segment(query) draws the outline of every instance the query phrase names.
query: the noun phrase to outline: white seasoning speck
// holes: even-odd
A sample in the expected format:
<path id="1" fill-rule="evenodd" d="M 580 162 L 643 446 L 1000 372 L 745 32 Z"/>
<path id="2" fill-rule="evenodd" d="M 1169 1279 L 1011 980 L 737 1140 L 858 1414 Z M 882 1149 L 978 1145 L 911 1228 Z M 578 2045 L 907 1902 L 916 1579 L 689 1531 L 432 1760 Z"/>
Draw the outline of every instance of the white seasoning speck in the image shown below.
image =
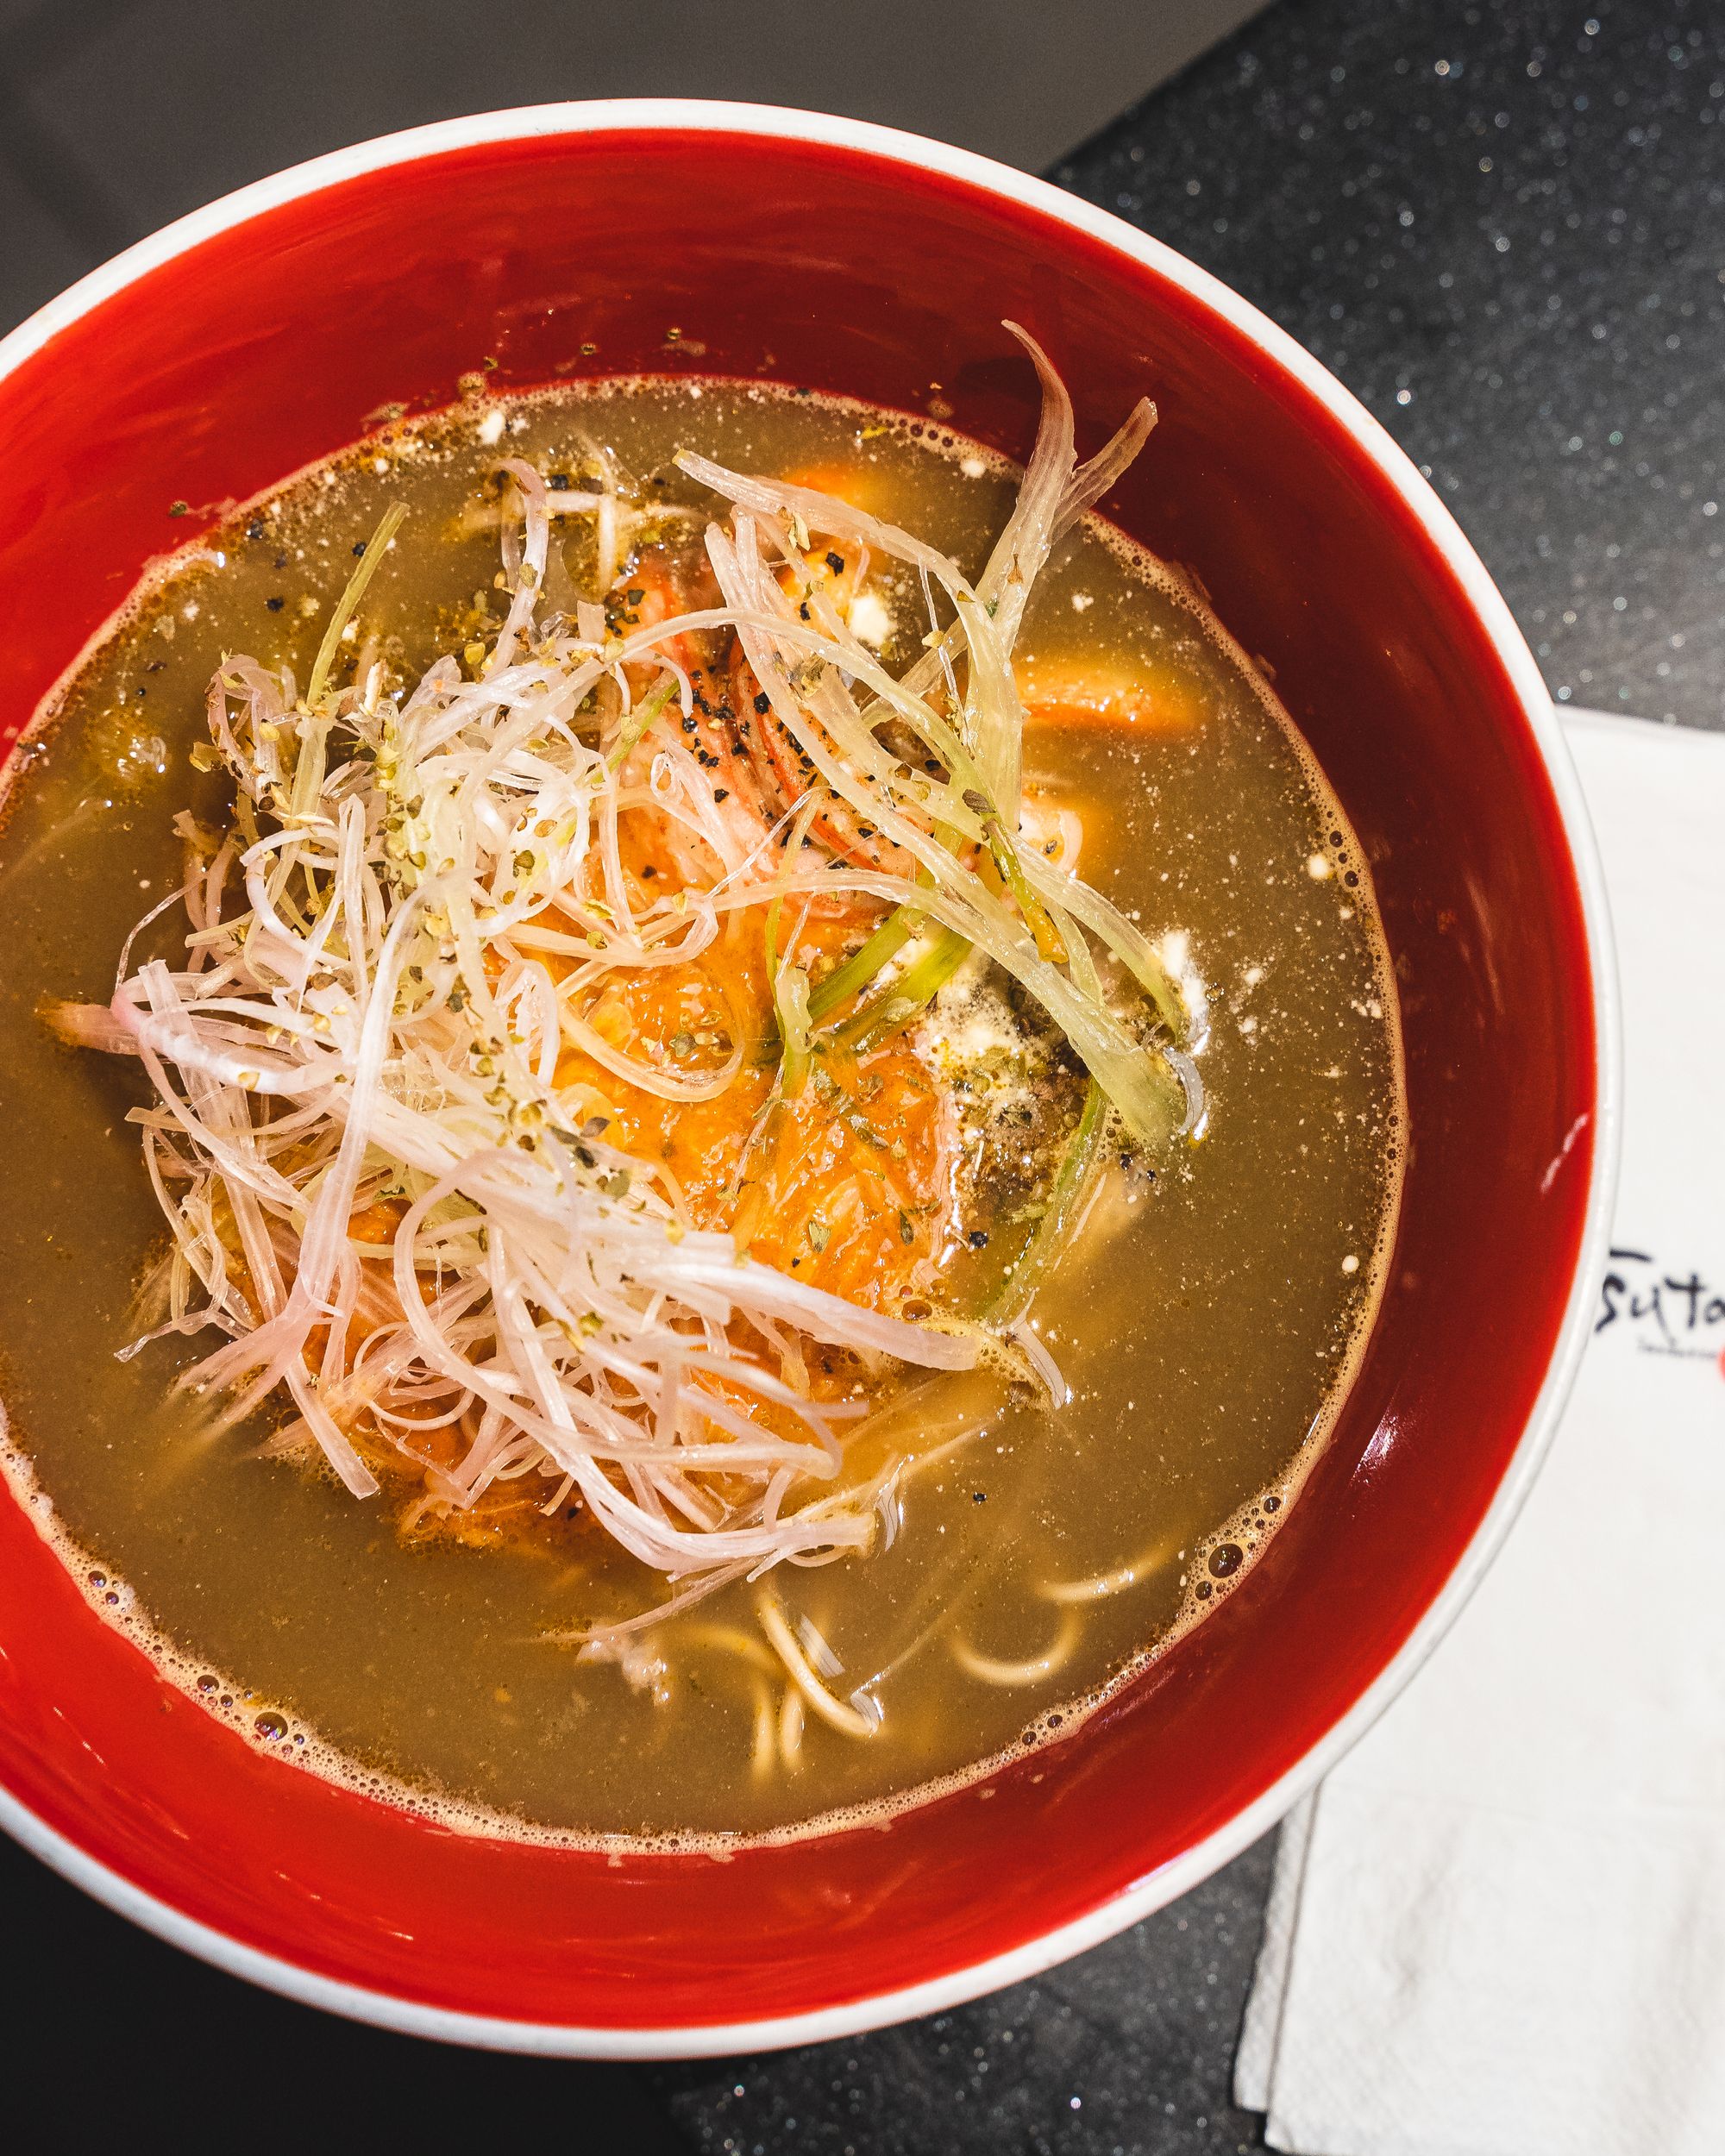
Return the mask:
<path id="1" fill-rule="evenodd" d="M 477 437 L 480 443 L 486 446 L 493 445 L 501 438 L 505 423 L 505 416 L 501 408 L 495 408 L 486 413 L 477 429 Z"/>
<path id="2" fill-rule="evenodd" d="M 850 611 L 850 627 L 859 641 L 878 651 L 890 640 L 893 629 L 892 616 L 877 594 L 866 592 L 856 598 Z"/>
<path id="3" fill-rule="evenodd" d="M 1352 1274 L 1358 1269 L 1359 1261 L 1356 1255 L 1350 1253 L 1342 1259 L 1341 1269 L 1345 1274 Z"/>
<path id="4" fill-rule="evenodd" d="M 1320 881 L 1328 879 L 1333 873 L 1333 864 L 1327 855 L 1315 852 L 1308 857 L 1307 867 L 1308 874 L 1313 880 Z"/>
<path id="5" fill-rule="evenodd" d="M 974 479 L 984 476 L 988 468 L 985 460 L 974 454 L 961 459 L 960 468 L 964 476 Z"/>
<path id="6" fill-rule="evenodd" d="M 1092 595 L 1087 592 L 1076 592 L 1072 595 L 1071 605 L 1074 611 L 1082 614 L 1088 609 L 1094 603 Z"/>

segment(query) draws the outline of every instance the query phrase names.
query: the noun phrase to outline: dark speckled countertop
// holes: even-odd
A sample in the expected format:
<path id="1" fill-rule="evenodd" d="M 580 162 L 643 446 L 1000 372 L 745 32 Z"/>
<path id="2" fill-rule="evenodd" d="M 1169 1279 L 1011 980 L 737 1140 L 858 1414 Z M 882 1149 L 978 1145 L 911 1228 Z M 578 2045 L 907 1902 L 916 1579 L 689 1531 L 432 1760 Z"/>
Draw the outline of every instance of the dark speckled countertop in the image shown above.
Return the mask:
<path id="1" fill-rule="evenodd" d="M 1284 0 L 1058 166 L 1057 180 L 1194 257 L 1270 313 L 1355 390 L 1433 479 L 1501 584 L 1560 699 L 1716 727 L 1725 721 L 1725 0 L 1579 0 L 1578 5 L 1460 4 L 1460 0 Z M 635 2071 L 448 2052 L 329 2021 L 204 1970 L 94 1906 L 9 1844 L 1 1844 L 0 2015 L 37 2081 L 74 2093 L 83 2123 L 203 2122 L 195 2146 L 296 2119 L 343 2147 L 377 2138 L 462 2147 L 499 2130 L 582 2151 L 812 2156 L 1232 2156 L 1263 2147 L 1257 2121 L 1230 2104 L 1230 2067 L 1272 1862 L 1266 1840 L 1170 1909 L 1036 1982 L 906 2028 L 779 2056 Z M 16 84 L 0 83 L 0 109 L 26 118 L 55 154 L 43 167 L 70 227 L 81 200 L 65 149 Z M 143 0 L 94 0 L 28 16 L 78 40 L 147 14 Z M 197 161 L 212 138 L 187 117 L 175 155 Z M 382 103 L 355 133 L 422 116 Z M 69 254 L 41 272 L 49 282 L 83 266 Z M 198 180 L 203 193 L 248 174 L 237 167 Z M 16 2137 L 21 2084 L 15 2075 L 5 2113 Z M 22 212 L 6 231 L 28 254 Z M 22 11 L 0 0 L 0 30 Z"/>
<path id="2" fill-rule="evenodd" d="M 1430 478 L 1479 549 L 1534 646 L 1556 698 L 1715 726 L 1725 722 L 1725 12 L 1716 0 L 1597 0 L 1597 5 L 1458 5 L 1450 0 L 1289 0 L 1057 169 L 1056 179 L 1201 262 L 1289 329 L 1361 398 Z"/>

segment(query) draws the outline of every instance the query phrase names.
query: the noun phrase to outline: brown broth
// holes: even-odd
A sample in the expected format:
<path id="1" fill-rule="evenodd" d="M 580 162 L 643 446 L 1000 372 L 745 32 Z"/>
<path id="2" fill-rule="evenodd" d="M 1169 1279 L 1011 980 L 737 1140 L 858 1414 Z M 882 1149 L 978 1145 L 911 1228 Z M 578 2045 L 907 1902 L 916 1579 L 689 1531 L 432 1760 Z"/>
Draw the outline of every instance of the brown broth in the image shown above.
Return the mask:
<path id="1" fill-rule="evenodd" d="M 1169 730 L 1032 727 L 1026 771 L 1084 816 L 1084 873 L 1156 937 L 1182 931 L 1214 1002 L 1203 1141 L 1176 1146 L 1151 1180 L 1113 1166 L 1081 1238 L 1037 1309 L 1076 1396 L 1064 1412 L 1003 1398 L 982 1435 L 941 1453 L 959 1380 L 907 1397 L 903 1527 L 890 1550 L 783 1577 L 786 1605 L 812 1620 L 856 1683 L 881 1670 L 882 1732 L 862 1742 L 809 1721 L 796 1771 L 753 1771 L 759 1718 L 777 1715 L 783 1684 L 733 1643 L 754 1632 L 747 1590 L 729 1589 L 659 1635 L 669 1698 L 662 1703 L 545 1637 L 645 1591 L 586 1539 L 567 1554 L 402 1545 L 380 1511 L 285 1462 L 256 1457 L 254 1432 L 201 1440 L 162 1406 L 168 1381 L 200 1348 L 160 1343 L 124 1363 L 131 1297 L 161 1226 L 125 1112 L 144 1096 L 136 1068 L 57 1045 L 37 1015 L 44 997 L 107 999 L 127 932 L 178 881 L 177 809 L 216 794 L 189 768 L 210 674 L 229 649 L 305 674 L 357 545 L 394 498 L 411 514 L 363 608 L 416 670 L 469 631 L 497 568 L 496 530 L 469 529 L 503 453 L 567 468 L 585 437 L 686 501 L 698 498 L 668 461 L 686 442 L 744 470 L 847 465 L 873 489 L 868 503 L 977 567 L 1010 503 L 1011 477 L 971 444 L 864 407 L 710 383 L 630 385 L 469 410 L 440 423 L 396 428 L 256 505 L 169 569 L 87 661 L 20 761 L 0 841 L 0 1110 L 9 1203 L 0 1212 L 0 1384 L 14 1432 L 100 1608 L 146 1612 L 158 1650 L 181 1679 L 268 1744 L 519 1827 L 576 1833 L 762 1834 L 840 1809 L 880 1807 L 1056 1733 L 1239 1583 L 1292 1498 L 1335 1409 L 1375 1300 L 1398 1186 L 1402 1108 L 1393 993 L 1364 866 L 1345 819 L 1274 698 L 1181 581 L 1094 523 L 1065 542 L 1034 594 L 1020 645 L 1041 671 L 1097 655 L 1157 686 L 1185 721 Z"/>

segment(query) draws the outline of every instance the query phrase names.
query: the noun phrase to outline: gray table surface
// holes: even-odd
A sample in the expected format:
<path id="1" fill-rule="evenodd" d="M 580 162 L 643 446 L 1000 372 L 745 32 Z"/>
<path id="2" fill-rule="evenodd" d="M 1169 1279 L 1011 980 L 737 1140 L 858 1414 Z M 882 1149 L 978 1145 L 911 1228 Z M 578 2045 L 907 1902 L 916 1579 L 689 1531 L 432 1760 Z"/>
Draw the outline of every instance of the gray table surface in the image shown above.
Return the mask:
<path id="1" fill-rule="evenodd" d="M 1504 590 L 1559 699 L 1714 727 L 1725 717 L 1725 10 L 1710 0 L 1581 0 L 1579 4 L 1463 5 L 1460 0 L 1283 0 L 1054 168 L 1056 179 L 1200 260 L 1284 324 L 1362 398 L 1433 479 Z M 171 2116 L 213 2134 L 245 2119 L 255 2136 L 287 2107 L 336 2140 L 429 2129 L 437 2147 L 487 2128 L 524 2136 L 549 2128 L 574 2148 L 896 2156 L 1024 2150 L 1078 2156 L 1215 2156 L 1262 2147 L 1258 2121 L 1231 2106 L 1228 2077 L 1271 1865 L 1266 1840 L 1173 1908 L 1037 1982 L 905 2028 L 773 2057 L 628 2071 L 448 2053 L 329 2021 L 218 1977 L 129 1929 L 7 1845 L 0 1848 L 0 2006 L 15 2056 L 78 2095 L 83 2124 Z M 198 108 L 236 78 L 199 61 L 180 79 L 174 26 L 205 17 L 235 67 L 228 9 L 106 0 L 53 10 L 0 3 L 0 312 L 15 316 L 138 229 L 292 154 L 422 116 L 590 86 L 581 69 L 533 69 L 557 12 L 538 1 L 473 20 L 472 94 L 431 103 L 361 91 L 387 9 L 356 9 L 361 36 L 318 44 L 333 11 L 307 7 L 312 52 L 269 48 L 290 87 L 291 142 L 198 128 Z M 1002 140 L 936 39 L 945 102 L 862 109 L 1024 155 L 1029 126 Z M 1138 10 L 1122 4 L 1113 28 L 1113 81 L 1151 79 Z M 1178 6 L 1151 9 L 1163 60 L 1199 47 L 1198 16 Z M 1006 39 L 1034 9 L 946 9 Z M 734 93 L 747 72 L 718 67 L 667 85 Z M 105 135 L 134 80 L 157 109 Z M 814 72 L 769 94 L 819 103 L 825 78 Z M 492 47 L 509 23 L 526 59 L 512 73 Z M 795 34 L 791 9 L 748 9 L 760 28 Z M 455 39 L 455 9 L 431 4 L 442 38 Z M 597 88 L 648 86 L 600 68 Z M 307 87 L 317 66 L 329 71 L 325 103 Z M 1247 14 L 1217 0 L 1205 22 Z"/>

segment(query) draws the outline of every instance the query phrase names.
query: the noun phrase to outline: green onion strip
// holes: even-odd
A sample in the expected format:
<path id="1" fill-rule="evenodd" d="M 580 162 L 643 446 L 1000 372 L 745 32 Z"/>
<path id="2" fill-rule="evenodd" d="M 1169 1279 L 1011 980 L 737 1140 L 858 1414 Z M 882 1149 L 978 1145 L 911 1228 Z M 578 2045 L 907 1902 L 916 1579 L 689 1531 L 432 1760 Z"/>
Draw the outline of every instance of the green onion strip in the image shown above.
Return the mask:
<path id="1" fill-rule="evenodd" d="M 1025 1315 L 1035 1296 L 1077 1232 L 1088 1206 L 1107 1132 L 1107 1100 L 1101 1087 L 1092 1079 L 1077 1123 L 1057 1170 L 1046 1209 L 1019 1258 L 982 1312 L 983 1321 L 992 1326 L 1007 1327 Z"/>
<path id="2" fill-rule="evenodd" d="M 366 542 L 363 556 L 349 578 L 329 623 L 317 655 L 306 693 L 307 705 L 315 707 L 325 688 L 344 633 L 384 555 L 406 515 L 405 505 L 398 503 L 387 509 L 370 540 Z"/>

